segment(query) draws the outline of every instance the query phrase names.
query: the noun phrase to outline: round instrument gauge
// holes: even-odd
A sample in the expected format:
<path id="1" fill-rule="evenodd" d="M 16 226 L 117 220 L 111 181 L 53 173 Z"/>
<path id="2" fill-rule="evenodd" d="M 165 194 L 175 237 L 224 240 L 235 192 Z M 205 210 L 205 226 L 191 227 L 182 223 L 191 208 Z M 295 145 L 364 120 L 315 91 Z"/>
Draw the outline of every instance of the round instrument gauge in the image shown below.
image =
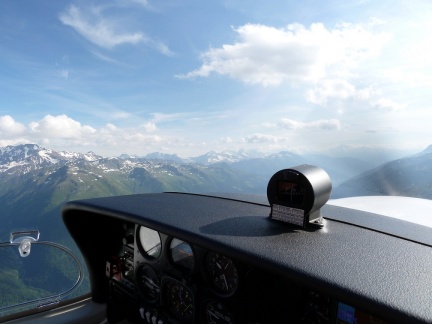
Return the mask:
<path id="1" fill-rule="evenodd" d="M 233 318 L 227 307 L 220 302 L 215 300 L 210 300 L 203 303 L 202 314 L 202 322 L 206 324 L 233 324 L 234 322 Z"/>
<path id="2" fill-rule="evenodd" d="M 193 293 L 188 287 L 177 281 L 173 279 L 169 278 L 165 278 L 163 284 L 163 296 L 164 302 L 172 315 L 179 320 L 183 322 L 192 322 L 194 317 L 194 300 Z"/>
<path id="3" fill-rule="evenodd" d="M 139 250 L 143 256 L 150 260 L 158 259 L 161 253 L 161 241 L 160 236 L 158 232 L 149 228 L 142 226 L 138 227 L 136 236 L 138 237 L 138 246 Z"/>
<path id="4" fill-rule="evenodd" d="M 144 298 L 149 302 L 155 302 L 159 299 L 160 293 L 160 282 L 159 278 L 157 274 L 153 268 L 147 264 L 142 263 L 138 267 L 136 271 L 136 279 L 138 286 L 139 291 L 141 292 Z"/>
<path id="5" fill-rule="evenodd" d="M 238 286 L 239 278 L 238 272 L 236 266 L 230 258 L 214 252 L 209 252 L 206 257 L 205 262 L 205 267 L 208 278 L 214 290 L 220 294 L 227 295 L 232 295 L 236 290 Z"/>
<path id="6" fill-rule="evenodd" d="M 183 241 L 176 238 L 172 238 L 170 245 L 170 253 L 171 259 L 174 264 L 175 265 L 190 271 L 192 271 L 194 267 L 195 261 L 194 254 L 191 246 L 187 243 Z"/>

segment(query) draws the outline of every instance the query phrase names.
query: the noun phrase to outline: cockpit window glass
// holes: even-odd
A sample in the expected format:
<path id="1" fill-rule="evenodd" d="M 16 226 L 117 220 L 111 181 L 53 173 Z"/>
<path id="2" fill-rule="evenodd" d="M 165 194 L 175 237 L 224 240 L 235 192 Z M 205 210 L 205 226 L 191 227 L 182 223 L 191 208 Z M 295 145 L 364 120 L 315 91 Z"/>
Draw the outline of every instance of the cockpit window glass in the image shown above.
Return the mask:
<path id="1" fill-rule="evenodd" d="M 0 243 L 0 256 L 2 261 L 0 267 L 0 286 L 3 294 L 0 300 L 0 316 L 4 316 L 36 307 L 40 308 L 57 303 L 66 299 L 79 296 L 88 291 L 88 284 L 81 285 L 84 275 L 83 268 L 80 260 L 68 249 L 62 246 L 48 242 L 34 242 L 30 245 L 15 245 L 6 243 Z"/>

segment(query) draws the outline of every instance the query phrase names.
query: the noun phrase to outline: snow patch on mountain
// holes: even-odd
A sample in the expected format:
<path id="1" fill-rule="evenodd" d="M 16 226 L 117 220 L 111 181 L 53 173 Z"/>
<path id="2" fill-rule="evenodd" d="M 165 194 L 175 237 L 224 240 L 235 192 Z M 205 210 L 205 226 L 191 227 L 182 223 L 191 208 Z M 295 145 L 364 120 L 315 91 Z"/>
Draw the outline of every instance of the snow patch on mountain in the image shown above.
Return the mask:
<path id="1" fill-rule="evenodd" d="M 224 162 L 229 163 L 233 163 L 248 159 L 263 157 L 265 156 L 265 154 L 257 151 L 250 151 L 241 150 L 237 151 L 225 151 L 219 152 L 211 151 L 201 156 L 189 158 L 193 161 L 197 163 L 207 164 L 211 164 Z"/>

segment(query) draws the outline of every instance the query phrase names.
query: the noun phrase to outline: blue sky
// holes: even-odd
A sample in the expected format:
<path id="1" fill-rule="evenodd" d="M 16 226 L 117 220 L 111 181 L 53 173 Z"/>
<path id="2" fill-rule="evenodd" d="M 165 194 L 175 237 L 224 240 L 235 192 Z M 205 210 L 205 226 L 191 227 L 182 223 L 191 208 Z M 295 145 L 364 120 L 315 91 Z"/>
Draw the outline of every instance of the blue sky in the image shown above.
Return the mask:
<path id="1" fill-rule="evenodd" d="M 0 146 L 33 142 L 51 149 L 86 152 L 90 150 L 103 155 L 118 155 L 124 152 L 141 155 L 156 151 L 177 154 L 184 157 L 200 155 L 211 150 L 258 150 L 266 152 L 289 150 L 297 152 L 330 150 L 340 146 L 352 148 L 398 148 L 420 150 L 432 143 L 431 117 L 432 87 L 432 4 L 428 1 L 264 1 L 170 1 L 134 0 L 100 1 L 21 1 L 5 0 L 0 3 Z"/>

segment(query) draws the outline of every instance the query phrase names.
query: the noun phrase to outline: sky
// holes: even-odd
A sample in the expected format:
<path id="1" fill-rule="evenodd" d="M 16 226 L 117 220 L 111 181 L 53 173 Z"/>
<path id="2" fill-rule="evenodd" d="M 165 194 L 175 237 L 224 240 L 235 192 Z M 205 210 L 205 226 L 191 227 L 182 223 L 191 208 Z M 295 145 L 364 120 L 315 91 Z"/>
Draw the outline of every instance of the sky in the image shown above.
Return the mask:
<path id="1" fill-rule="evenodd" d="M 125 153 L 139 155 L 155 152 L 174 154 L 184 157 L 198 156 L 209 151 L 244 150 L 309 152 L 358 148 L 422 150 L 432 142 L 432 4 L 429 0 L 394 1 L 317 1 L 242 1 L 146 0 L 86 1 L 2 0 L 0 4 L 0 146 L 33 143 L 56 150 L 84 152 L 93 151 L 104 156 L 115 156 Z"/>

